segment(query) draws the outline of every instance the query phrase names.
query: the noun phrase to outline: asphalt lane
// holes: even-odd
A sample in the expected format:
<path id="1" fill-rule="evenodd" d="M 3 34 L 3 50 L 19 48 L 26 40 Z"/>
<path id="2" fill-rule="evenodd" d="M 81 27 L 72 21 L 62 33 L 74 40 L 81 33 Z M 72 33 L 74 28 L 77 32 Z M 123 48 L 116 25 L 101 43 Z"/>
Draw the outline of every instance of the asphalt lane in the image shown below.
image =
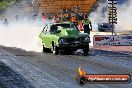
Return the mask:
<path id="1" fill-rule="evenodd" d="M 11 68 L 23 76 L 29 83 L 36 88 L 50 88 L 46 84 L 47 81 L 52 83 L 49 84 L 51 88 L 53 87 L 58 88 L 80 88 L 77 84 L 75 79 L 77 70 L 80 65 L 82 65 L 87 72 L 93 74 L 117 74 L 132 73 L 132 69 L 128 67 L 131 65 L 132 64 L 128 62 L 132 62 L 131 58 L 132 56 L 126 57 L 129 55 L 119 56 L 123 54 L 118 53 L 102 51 L 97 50 L 95 55 L 92 54 L 92 50 L 91 50 L 89 55 L 87 56 L 85 56 L 81 55 L 81 53 L 73 55 L 72 54 L 68 55 L 58 55 L 56 56 L 51 53 L 45 53 L 39 52 L 41 53 L 33 52 L 27 52 L 27 51 L 15 48 L 1 47 L 1 49 L 3 49 L 7 55 L 2 55 L 5 56 L 1 58 L 2 62 L 3 62 Z M 130 84 L 87 84 L 81 87 L 86 88 L 118 88 L 116 87 L 123 88 L 131 88 L 132 86 L 131 82 Z M 120 63 L 123 63 L 127 61 L 126 66 L 123 66 L 117 63 L 120 61 Z M 112 60 L 116 62 L 117 64 L 111 62 Z M 46 82 L 43 82 L 44 79 L 46 79 Z M 106 56 L 110 54 L 113 56 Z M 44 83 L 45 83 L 45 85 L 41 85 Z M 12 56 L 11 57 L 11 58 L 8 57 Z M 42 76 L 46 75 L 45 76 L 45 77 Z M 14 63 L 14 67 L 13 65 Z M 17 69 L 16 67 L 17 65 Z"/>
<path id="2" fill-rule="evenodd" d="M 15 72 L 10 68 L 4 64 L 5 63 L 0 62 L 0 88 L 33 88 L 35 87 L 31 86 L 31 84 L 22 77 L 19 73 Z"/>
<path id="3" fill-rule="evenodd" d="M 3 84 L 4 83 L 0 81 L 0 88 L 5 88 L 7 87 Z"/>

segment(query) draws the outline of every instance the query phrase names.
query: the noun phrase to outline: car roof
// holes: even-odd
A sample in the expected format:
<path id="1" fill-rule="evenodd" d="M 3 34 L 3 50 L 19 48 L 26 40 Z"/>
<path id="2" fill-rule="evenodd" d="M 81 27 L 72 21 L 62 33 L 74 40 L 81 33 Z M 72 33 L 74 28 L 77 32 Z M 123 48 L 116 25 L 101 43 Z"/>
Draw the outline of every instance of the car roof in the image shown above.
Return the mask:
<path id="1" fill-rule="evenodd" d="M 69 22 L 64 22 L 62 23 L 51 23 L 48 25 L 52 25 L 61 24 L 72 24 Z"/>
<path id="2" fill-rule="evenodd" d="M 99 23 L 99 25 L 111 25 L 113 24 L 105 23 Z"/>
<path id="3" fill-rule="evenodd" d="M 105 24 L 109 25 L 109 23 L 103 23 L 101 24 Z"/>

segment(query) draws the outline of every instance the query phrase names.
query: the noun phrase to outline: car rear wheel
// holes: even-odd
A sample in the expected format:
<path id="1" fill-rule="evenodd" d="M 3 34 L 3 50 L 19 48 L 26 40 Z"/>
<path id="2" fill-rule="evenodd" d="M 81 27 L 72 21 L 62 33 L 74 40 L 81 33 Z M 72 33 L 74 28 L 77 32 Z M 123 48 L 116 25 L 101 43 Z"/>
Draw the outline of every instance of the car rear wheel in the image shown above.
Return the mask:
<path id="1" fill-rule="evenodd" d="M 53 49 L 53 54 L 58 55 L 59 53 L 59 48 L 55 45 L 54 44 L 52 51 Z"/>
<path id="2" fill-rule="evenodd" d="M 44 45 L 43 44 L 43 52 L 49 52 L 51 50 L 47 48 L 46 49 Z"/>

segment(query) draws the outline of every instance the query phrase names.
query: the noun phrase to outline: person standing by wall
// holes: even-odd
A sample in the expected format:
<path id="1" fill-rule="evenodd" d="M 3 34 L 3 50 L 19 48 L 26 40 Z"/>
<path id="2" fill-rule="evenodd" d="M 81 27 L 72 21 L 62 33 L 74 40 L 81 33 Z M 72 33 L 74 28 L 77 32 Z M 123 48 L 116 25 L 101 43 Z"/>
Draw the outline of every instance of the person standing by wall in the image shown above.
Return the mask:
<path id="1" fill-rule="evenodd" d="M 6 18 L 5 21 L 4 20 L 3 25 L 8 26 L 9 24 L 8 20 Z"/>
<path id="2" fill-rule="evenodd" d="M 92 27 L 91 22 L 86 15 L 84 15 L 84 19 L 82 20 L 83 30 L 84 28 L 84 33 L 88 33 L 90 36 L 90 31 L 92 31 Z"/>
<path id="3" fill-rule="evenodd" d="M 52 20 L 53 23 L 58 23 L 59 21 L 59 17 L 56 15 L 55 14 Z"/>
<path id="4" fill-rule="evenodd" d="M 82 21 L 79 21 L 79 27 L 78 27 L 80 32 L 84 30 L 83 29 Z"/>
<path id="5" fill-rule="evenodd" d="M 16 22 L 17 21 L 19 21 L 19 18 L 17 14 L 15 17 Z"/>
<path id="6" fill-rule="evenodd" d="M 76 21 L 76 17 L 74 15 L 73 17 L 72 15 L 71 20 L 72 23 Z"/>
<path id="7" fill-rule="evenodd" d="M 45 24 L 46 21 L 46 17 L 44 13 L 42 13 L 42 19 Z"/>

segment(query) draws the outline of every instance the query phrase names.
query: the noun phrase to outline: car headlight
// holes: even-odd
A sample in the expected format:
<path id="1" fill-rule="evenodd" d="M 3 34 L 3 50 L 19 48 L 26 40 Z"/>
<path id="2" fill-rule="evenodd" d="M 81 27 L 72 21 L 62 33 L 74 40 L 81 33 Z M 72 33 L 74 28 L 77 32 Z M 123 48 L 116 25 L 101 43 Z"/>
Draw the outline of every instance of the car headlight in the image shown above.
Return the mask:
<path id="1" fill-rule="evenodd" d="M 90 41 L 89 37 L 85 37 L 84 40 L 84 42 L 89 42 Z"/>
<path id="2" fill-rule="evenodd" d="M 59 41 L 58 42 L 62 44 L 63 43 L 65 43 L 65 39 L 61 39 L 63 38 L 59 39 Z"/>

